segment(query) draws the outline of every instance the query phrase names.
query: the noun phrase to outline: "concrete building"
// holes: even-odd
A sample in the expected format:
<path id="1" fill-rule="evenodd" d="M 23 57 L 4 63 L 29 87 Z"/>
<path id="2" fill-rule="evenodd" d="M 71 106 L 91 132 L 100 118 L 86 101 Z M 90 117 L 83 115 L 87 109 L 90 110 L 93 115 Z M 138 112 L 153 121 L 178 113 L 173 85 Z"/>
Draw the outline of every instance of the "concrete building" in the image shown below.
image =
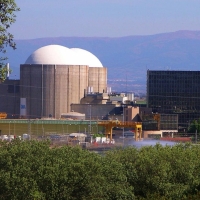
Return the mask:
<path id="1" fill-rule="evenodd" d="M 127 121 L 141 122 L 142 120 L 143 115 L 147 115 L 148 113 L 148 115 L 152 114 L 152 110 L 153 109 L 144 107 L 132 106 L 128 106 L 124 108 L 124 120 Z"/>
<path id="2" fill-rule="evenodd" d="M 10 96 L 11 100 L 7 101 L 1 100 L 6 104 L 1 106 L 0 112 L 12 113 L 15 105 L 16 109 L 15 113 L 22 118 L 46 118 L 44 117 L 60 118 L 62 113 L 66 113 L 70 112 L 70 105 L 73 103 L 80 103 L 80 101 L 84 96 L 85 92 L 89 87 L 94 89 L 92 90 L 97 93 L 103 93 L 107 87 L 107 68 L 105 68 L 96 56 L 86 50 L 75 48 L 70 49 L 59 45 L 49 45 L 38 49 L 29 56 L 25 63 L 20 65 L 20 80 L 18 80 L 19 90 L 15 89 L 12 95 L 7 92 L 7 86 L 5 87 L 6 81 L 4 84 L 0 84 L 1 88 L 0 87 L 1 95 L 0 100 Z M 15 103 L 11 102 L 15 98 L 19 99 Z M 10 85 L 11 81 L 9 79 L 7 84 Z"/>
<path id="3" fill-rule="evenodd" d="M 117 106 L 114 104 L 71 104 L 71 110 L 75 111 L 73 112 L 85 113 L 86 119 L 87 120 L 107 120 L 109 119 L 114 120 L 117 118 L 119 119 L 117 120 L 122 120 L 123 113 L 122 111 L 122 107 Z"/>
<path id="4" fill-rule="evenodd" d="M 8 118 L 17 118 L 19 117 L 19 113 L 20 107 L 19 108 L 20 94 L 20 81 L 18 80 L 5 80 L 5 82 L 1 83 L 0 84 L 0 112 L 6 112 Z"/>
<path id="5" fill-rule="evenodd" d="M 69 49 L 65 47 L 57 45 L 50 45 L 41 48 L 32 53 L 26 61 L 25 64 L 20 65 L 20 83 L 21 87 L 20 98 L 26 98 L 26 113 L 28 118 L 34 118 L 47 117 L 50 115 L 55 118 L 60 118 L 62 113 L 66 113 L 70 111 L 70 105 L 73 103 L 80 103 L 80 99 L 84 97 L 84 92 L 89 86 L 94 88 L 94 92 L 103 92 L 107 86 L 107 69 L 103 67 L 98 58 L 89 52 L 81 49 Z"/>
<path id="6" fill-rule="evenodd" d="M 127 99 L 128 101 L 128 98 L 125 93 L 121 93 L 118 95 L 110 95 L 110 101 L 112 102 L 113 101 L 123 103 L 123 104 L 126 103 Z"/>
<path id="7" fill-rule="evenodd" d="M 106 93 L 88 93 L 90 94 L 86 94 L 85 93 L 84 98 L 81 99 L 80 104 L 107 104 L 107 103 L 109 99 L 109 95 Z"/>
<path id="8" fill-rule="evenodd" d="M 152 108 L 133 106 L 128 106 L 124 108 L 124 120 L 127 121 L 142 122 L 143 134 L 144 138 L 151 137 L 159 136 L 162 137 L 166 134 L 172 136 L 173 134 L 178 132 L 178 115 L 176 114 L 156 114 L 152 113 Z"/>

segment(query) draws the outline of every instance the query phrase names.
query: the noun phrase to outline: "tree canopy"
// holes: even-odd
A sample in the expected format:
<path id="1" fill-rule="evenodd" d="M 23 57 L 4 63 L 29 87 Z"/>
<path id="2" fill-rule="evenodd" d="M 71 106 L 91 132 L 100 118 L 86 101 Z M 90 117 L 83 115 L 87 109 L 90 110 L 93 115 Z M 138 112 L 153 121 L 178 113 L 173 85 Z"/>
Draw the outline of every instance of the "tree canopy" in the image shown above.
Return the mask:
<path id="1" fill-rule="evenodd" d="M 8 30 L 12 23 L 13 24 L 15 22 L 16 18 L 15 12 L 18 11 L 19 11 L 19 9 L 16 4 L 14 0 L 0 0 L 0 54 L 1 52 L 0 59 L 0 80 L 3 81 L 4 81 L 6 77 L 5 73 L 7 69 L 4 65 L 4 61 L 8 58 L 5 56 L 4 56 L 6 52 L 6 48 L 9 47 L 13 48 L 14 50 L 16 47 L 16 45 L 14 41 L 13 42 L 14 37 Z"/>
<path id="2" fill-rule="evenodd" d="M 84 200 L 122 200 L 126 199 L 145 200 L 143 199 L 153 200 L 200 199 L 200 161 L 199 157 L 200 153 L 200 148 L 198 145 L 186 144 L 180 144 L 173 146 L 168 146 L 164 147 L 160 145 L 143 147 L 139 149 L 133 147 L 108 151 L 106 154 L 102 155 L 75 147 L 66 146 L 58 148 L 51 148 L 49 142 L 27 141 L 14 140 L 10 143 L 2 142 L 0 145 L 0 199 L 31 199 L 35 200 L 44 199 L 66 199 L 73 200 L 77 199 Z"/>

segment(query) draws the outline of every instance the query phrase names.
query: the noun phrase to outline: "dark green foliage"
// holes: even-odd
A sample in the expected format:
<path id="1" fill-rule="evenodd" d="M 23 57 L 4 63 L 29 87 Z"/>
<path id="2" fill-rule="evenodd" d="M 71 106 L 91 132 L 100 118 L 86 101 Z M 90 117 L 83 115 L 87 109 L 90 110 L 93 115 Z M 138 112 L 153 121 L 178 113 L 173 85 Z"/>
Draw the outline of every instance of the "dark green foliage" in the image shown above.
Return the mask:
<path id="1" fill-rule="evenodd" d="M 140 199 L 186 199 L 190 196 L 196 196 L 200 189 L 200 146 L 197 146 L 189 144 L 180 144 L 173 147 L 168 146 L 164 147 L 158 144 L 155 146 L 145 147 L 140 149 L 130 148 L 125 149 L 118 152 L 118 151 L 109 152 L 109 158 L 115 160 L 119 161 L 124 166 L 124 170 L 126 173 L 128 182 L 134 189 L 134 194 Z"/>
<path id="2" fill-rule="evenodd" d="M 15 22 L 15 19 L 16 17 L 14 13 L 17 11 L 19 11 L 19 9 L 16 4 L 14 0 L 0 0 L 0 53 L 6 54 L 6 47 L 9 46 L 14 49 L 16 48 L 16 45 L 14 41 L 13 40 L 14 37 L 13 36 L 10 32 L 8 32 L 9 27 Z M 5 67 L 4 66 L 3 62 L 3 61 L 7 59 L 5 56 L 0 55 L 0 66 L 2 66 L 4 67 L 0 67 L 0 81 L 4 81 L 6 77 L 7 72 L 7 68 Z"/>
<path id="3" fill-rule="evenodd" d="M 5 80 L 7 77 L 8 71 L 10 73 L 13 71 L 9 69 L 8 70 L 7 66 L 2 66 L 4 67 L 0 67 L 0 83 L 5 81 Z"/>
<path id="4" fill-rule="evenodd" d="M 38 142 L 34 141 L 26 142 L 15 141 L 10 144 L 2 143 L 0 151 L 0 199 L 46 199 L 50 200 L 59 199 L 126 199 L 133 199 L 133 193 L 129 185 L 126 180 L 126 176 L 123 172 L 123 168 L 121 164 L 113 160 L 108 159 L 97 154 L 77 148 L 68 147 L 56 148 L 50 149 L 48 142 Z"/>
<path id="5" fill-rule="evenodd" d="M 105 200 L 128 199 L 145 200 L 143 199 L 153 200 L 200 199 L 200 146 L 189 144 L 180 144 L 172 147 L 168 146 L 164 147 L 158 144 L 154 147 L 150 146 L 139 149 L 133 148 L 120 149 L 107 152 L 104 156 L 84 150 L 78 147 L 72 147 L 50 148 L 50 143 L 46 142 L 29 141 L 23 142 L 16 140 L 8 144 L 3 142 L 0 145 L 0 199 L 53 199 L 66 199 L 73 200 L 78 199 L 82 200 L 91 199 Z"/>
<path id="6" fill-rule="evenodd" d="M 104 135 L 103 134 L 95 133 L 94 135 L 93 133 L 93 138 L 100 137 L 104 137 Z"/>
<path id="7" fill-rule="evenodd" d="M 200 119 L 192 121 L 189 127 L 189 128 L 188 132 L 191 133 L 197 133 L 195 132 L 200 133 Z"/>

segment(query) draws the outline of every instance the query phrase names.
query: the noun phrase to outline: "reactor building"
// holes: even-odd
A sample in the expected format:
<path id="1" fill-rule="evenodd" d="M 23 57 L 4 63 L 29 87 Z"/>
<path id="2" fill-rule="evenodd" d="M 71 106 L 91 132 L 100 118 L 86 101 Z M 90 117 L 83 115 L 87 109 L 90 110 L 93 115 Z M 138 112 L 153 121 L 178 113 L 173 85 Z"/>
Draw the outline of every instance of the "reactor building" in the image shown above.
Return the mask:
<path id="1" fill-rule="evenodd" d="M 86 93 L 90 92 L 97 93 L 102 93 L 106 91 L 107 87 L 107 68 L 105 68 L 96 56 L 85 50 L 77 48 L 72 48 L 70 49 L 66 47 L 58 45 L 49 45 L 38 49 L 29 56 L 25 63 L 20 65 L 20 116 L 27 118 L 38 118 L 47 117 L 60 118 L 62 114 L 70 112 L 70 105 L 74 103 L 80 103 L 80 99 L 82 99 Z"/>

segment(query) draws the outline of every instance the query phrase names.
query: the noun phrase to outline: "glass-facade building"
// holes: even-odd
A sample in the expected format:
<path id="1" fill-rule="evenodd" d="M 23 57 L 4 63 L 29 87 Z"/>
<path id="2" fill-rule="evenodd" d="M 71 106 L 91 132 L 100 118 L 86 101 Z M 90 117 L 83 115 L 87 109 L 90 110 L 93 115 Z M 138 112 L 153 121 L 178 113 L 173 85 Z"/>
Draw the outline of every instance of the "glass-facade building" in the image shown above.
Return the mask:
<path id="1" fill-rule="evenodd" d="M 178 114 L 178 122 L 179 128 L 183 128 L 183 129 L 187 128 L 191 121 L 195 120 L 200 118 L 200 71 L 171 71 L 169 70 L 165 71 L 151 70 L 147 70 L 147 106 L 152 109 L 153 113 Z"/>
<path id="2" fill-rule="evenodd" d="M 165 130 L 169 132 L 169 131 L 173 131 L 178 130 L 178 115 L 176 114 L 146 114 L 142 116 L 142 126 L 143 130 Z"/>

